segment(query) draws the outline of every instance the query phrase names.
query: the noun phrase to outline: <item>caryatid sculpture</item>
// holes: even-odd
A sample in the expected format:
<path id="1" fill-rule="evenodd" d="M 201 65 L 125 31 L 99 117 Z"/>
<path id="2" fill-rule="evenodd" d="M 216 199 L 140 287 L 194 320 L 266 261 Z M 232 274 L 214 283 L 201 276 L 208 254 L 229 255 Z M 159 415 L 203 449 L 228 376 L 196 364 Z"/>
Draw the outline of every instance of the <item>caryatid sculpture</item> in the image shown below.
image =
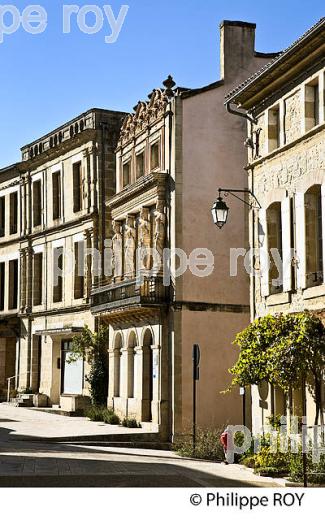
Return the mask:
<path id="1" fill-rule="evenodd" d="M 164 207 L 163 203 L 158 203 L 154 216 L 155 216 L 154 225 L 154 248 L 156 252 L 154 262 L 154 268 L 157 272 L 162 269 L 163 253 L 165 245 L 166 229 L 166 216 L 164 212 Z"/>
<path id="2" fill-rule="evenodd" d="M 140 269 L 144 269 L 149 270 L 150 268 L 150 260 L 151 262 L 150 253 L 151 239 L 150 235 L 150 231 L 149 208 L 142 208 L 140 214 L 139 222 L 138 227 L 138 243 L 139 251 Z"/>
<path id="3" fill-rule="evenodd" d="M 118 221 L 113 221 L 113 228 L 114 234 L 112 238 L 112 251 L 113 249 L 112 259 L 113 275 L 114 279 L 121 280 L 123 273 L 123 241 L 121 231 L 121 223 Z"/>
<path id="4" fill-rule="evenodd" d="M 135 275 L 135 259 L 136 237 L 136 231 L 134 225 L 134 217 L 128 215 L 125 228 L 125 239 L 124 262 L 124 274 L 126 278 L 133 278 Z"/>

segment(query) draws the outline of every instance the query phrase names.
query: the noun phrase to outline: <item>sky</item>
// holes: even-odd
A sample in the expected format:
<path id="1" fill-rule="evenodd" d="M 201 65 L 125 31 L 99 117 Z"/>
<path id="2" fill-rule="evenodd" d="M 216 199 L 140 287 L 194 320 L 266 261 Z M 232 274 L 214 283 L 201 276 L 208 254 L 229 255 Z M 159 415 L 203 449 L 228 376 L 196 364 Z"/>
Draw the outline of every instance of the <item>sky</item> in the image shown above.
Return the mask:
<path id="1" fill-rule="evenodd" d="M 95 0 L 34 0 L 35 4 L 41 5 L 47 14 L 47 27 L 41 34 L 29 34 L 22 25 L 13 34 L 3 34 L 3 41 L 0 45 L 0 168 L 20 161 L 20 148 L 88 109 L 94 107 L 130 111 L 140 99 L 146 99 L 153 88 L 160 87 L 164 79 L 171 73 L 179 86 L 198 87 L 219 80 L 219 24 L 223 19 L 253 22 L 257 23 L 256 38 L 256 50 L 262 52 L 272 52 L 284 49 L 321 18 L 325 12 L 323 0 L 165 0 L 161 1 L 139 0 L 96 0 L 98 33 L 86 34 L 79 29 L 76 13 L 71 15 L 70 33 L 63 34 L 63 6 L 75 5 L 80 8 L 90 4 L 95 4 Z M 116 43 L 105 43 L 105 37 L 112 33 L 105 13 L 101 31 L 99 14 L 105 5 L 110 5 L 116 19 L 123 3 L 129 6 Z M 25 8 L 33 4 L 33 0 L 6 0 L 6 4 L 16 7 L 16 12 L 22 13 Z M 14 22 L 10 14 L 3 14 L 0 7 L 0 31 Z M 88 14 L 85 21 L 90 26 L 95 26 L 95 14 Z"/>

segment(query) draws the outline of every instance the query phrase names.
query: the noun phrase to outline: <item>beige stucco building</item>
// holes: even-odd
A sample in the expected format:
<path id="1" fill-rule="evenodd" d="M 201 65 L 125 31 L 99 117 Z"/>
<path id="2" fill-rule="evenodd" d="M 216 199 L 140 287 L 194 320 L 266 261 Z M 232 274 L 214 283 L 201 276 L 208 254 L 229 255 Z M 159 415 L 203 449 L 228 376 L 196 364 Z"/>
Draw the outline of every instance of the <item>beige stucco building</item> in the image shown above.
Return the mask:
<path id="1" fill-rule="evenodd" d="M 229 248 L 243 247 L 248 241 L 245 208 L 238 202 L 231 216 L 231 232 L 222 238 L 213 224 L 210 211 L 219 184 L 247 187 L 247 178 L 242 167 L 245 160 L 245 150 L 238 144 L 245 140 L 245 123 L 236 120 L 224 110 L 223 102 L 226 92 L 247 76 L 247 71 L 254 72 L 273 56 L 257 53 L 254 48 L 255 24 L 224 21 L 220 29 L 220 45 L 221 79 L 210 85 L 197 89 L 178 88 L 169 76 L 162 89 L 155 89 L 146 101 L 138 103 L 133 114 L 127 117 L 122 127 L 117 149 L 116 195 L 106 202 L 112 217 L 113 277 L 105 279 L 92 295 L 92 311 L 99 320 L 110 327 L 109 352 L 109 382 L 108 403 L 122 416 L 133 416 L 142 421 L 152 421 L 153 428 L 172 438 L 190 431 L 192 420 L 192 344 L 199 344 L 201 349 L 200 378 L 197 387 L 197 422 L 200 427 L 219 427 L 227 423 L 243 423 L 240 395 L 220 393 L 231 383 L 228 369 L 234 362 L 236 353 L 231 344 L 236 333 L 249 323 L 249 281 L 245 272 L 236 278 L 229 277 Z M 139 248 L 145 252 L 136 269 L 135 252 Z M 171 250 L 170 260 L 160 264 L 163 250 Z M 170 271 L 170 281 L 163 282 Z M 138 285 L 137 275 L 144 281 Z M 152 254 L 145 254 L 149 247 Z"/>
<path id="2" fill-rule="evenodd" d="M 7 387 L 6 378 L 12 377 L 11 388 L 31 394 L 41 394 L 39 405 L 54 405 L 72 411 L 81 406 L 82 396 L 88 396 L 87 384 L 84 377 L 88 369 L 82 361 L 72 365 L 67 364 L 72 337 L 86 325 L 94 329 L 94 318 L 90 311 L 90 290 L 100 272 L 95 270 L 94 261 L 90 255 L 83 258 L 82 252 L 91 248 L 95 249 L 102 255 L 107 228 L 107 216 L 104 201 L 115 191 L 115 149 L 123 113 L 94 109 L 81 115 L 45 136 L 22 148 L 22 161 L 13 167 L 0 172 L 0 197 L 3 233 L 0 239 L 1 299 L 4 303 L 0 310 L 1 332 L 1 378 L 2 398 Z"/>
<path id="3" fill-rule="evenodd" d="M 250 118 L 248 129 L 249 162 L 247 168 L 250 186 L 262 208 L 250 213 L 250 246 L 256 248 L 255 266 L 258 272 L 251 274 L 251 297 L 252 319 L 269 313 L 311 310 L 323 316 L 325 305 L 324 267 L 325 219 L 325 144 L 324 81 L 325 19 L 323 18 L 297 41 L 259 72 L 227 95 L 226 102 Z M 274 413 L 284 413 L 287 405 L 295 415 L 302 415 L 300 390 L 286 400 L 281 391 L 265 386 L 261 388 L 253 387 L 253 416 L 255 428 L 259 428 L 267 416 Z M 315 415 L 315 404 L 309 393 L 307 399 L 307 419 L 309 424 L 313 423 Z M 272 260 L 269 265 L 262 259 L 271 258 L 271 248 L 279 250 L 280 260 L 279 269 Z"/>

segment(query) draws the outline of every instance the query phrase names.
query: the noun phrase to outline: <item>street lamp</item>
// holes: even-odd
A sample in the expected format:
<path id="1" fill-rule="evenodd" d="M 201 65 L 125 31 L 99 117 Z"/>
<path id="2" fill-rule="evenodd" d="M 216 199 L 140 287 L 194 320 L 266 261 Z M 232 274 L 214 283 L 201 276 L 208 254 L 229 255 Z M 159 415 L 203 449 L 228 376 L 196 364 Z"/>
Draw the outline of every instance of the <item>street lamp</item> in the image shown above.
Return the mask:
<path id="1" fill-rule="evenodd" d="M 253 192 L 251 190 L 247 189 L 240 190 L 219 188 L 219 195 L 217 199 L 214 203 L 211 210 L 214 223 L 220 229 L 226 224 L 229 212 L 229 208 L 224 201 L 221 195 L 223 191 L 226 197 L 229 193 L 230 194 L 251 208 L 261 208 L 261 206 Z M 255 202 L 249 202 L 237 196 L 236 193 L 247 193 L 253 198 Z"/>
<path id="2" fill-rule="evenodd" d="M 227 221 L 229 210 L 229 208 L 223 200 L 219 190 L 219 196 L 217 200 L 215 201 L 211 210 L 214 223 L 220 229 L 222 228 Z"/>

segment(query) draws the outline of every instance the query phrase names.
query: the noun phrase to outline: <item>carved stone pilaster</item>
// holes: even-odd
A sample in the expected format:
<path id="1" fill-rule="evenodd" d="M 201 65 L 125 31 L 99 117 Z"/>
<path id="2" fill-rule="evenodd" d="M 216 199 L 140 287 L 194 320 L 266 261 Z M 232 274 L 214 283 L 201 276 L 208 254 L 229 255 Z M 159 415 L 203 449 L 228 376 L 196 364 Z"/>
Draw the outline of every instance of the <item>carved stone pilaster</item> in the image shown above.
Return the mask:
<path id="1" fill-rule="evenodd" d="M 20 310 L 21 314 L 26 312 L 27 302 L 27 249 L 21 249 L 20 252 Z"/>
<path id="2" fill-rule="evenodd" d="M 92 251 L 93 233 L 93 229 L 85 229 L 83 235 L 84 233 L 84 304 L 89 302 L 93 280 L 92 279 Z"/>

